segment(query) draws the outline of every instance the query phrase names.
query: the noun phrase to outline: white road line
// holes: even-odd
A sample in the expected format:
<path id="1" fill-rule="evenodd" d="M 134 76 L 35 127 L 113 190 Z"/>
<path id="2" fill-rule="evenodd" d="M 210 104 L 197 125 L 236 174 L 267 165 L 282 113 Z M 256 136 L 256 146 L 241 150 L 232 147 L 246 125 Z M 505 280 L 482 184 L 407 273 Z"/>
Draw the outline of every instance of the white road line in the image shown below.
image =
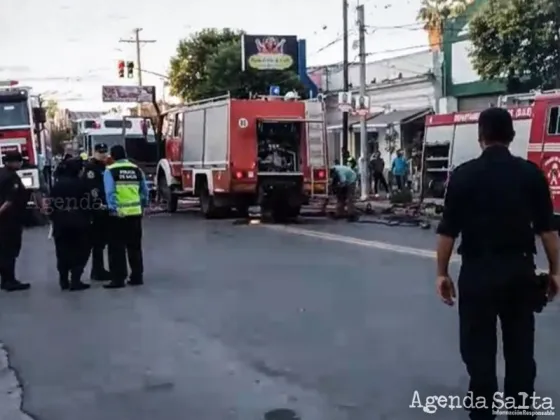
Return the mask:
<path id="1" fill-rule="evenodd" d="M 275 225 L 260 225 L 269 229 L 297 235 L 310 237 L 330 241 L 365 247 L 421 257 L 425 258 L 436 259 L 436 252 L 432 250 L 391 244 L 386 242 L 360 239 L 348 236 L 334 234 L 287 226 Z M 450 261 L 456 263 L 461 261 L 460 256 L 455 254 Z M 537 268 L 537 272 L 548 272 L 541 268 Z"/>
<path id="2" fill-rule="evenodd" d="M 426 258 L 435 259 L 436 257 L 436 252 L 432 250 L 411 247 L 392 244 L 384 242 L 369 240 L 365 240 L 352 237 L 305 229 L 286 226 L 268 225 L 261 225 L 269 229 L 304 236 L 325 240 L 343 243 L 393 252 Z M 452 259 L 453 262 L 460 262 L 460 257 L 456 254 Z"/>

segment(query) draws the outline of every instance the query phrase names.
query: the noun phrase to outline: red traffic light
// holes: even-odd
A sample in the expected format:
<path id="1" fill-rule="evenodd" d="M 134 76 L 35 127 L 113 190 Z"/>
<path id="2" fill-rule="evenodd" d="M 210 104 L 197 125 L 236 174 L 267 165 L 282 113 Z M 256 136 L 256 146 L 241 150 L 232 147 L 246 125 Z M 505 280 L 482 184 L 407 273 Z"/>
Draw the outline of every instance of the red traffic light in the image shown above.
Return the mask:
<path id="1" fill-rule="evenodd" d="M 118 74 L 119 78 L 124 78 L 125 68 L 125 63 L 123 60 L 119 60 L 118 65 Z"/>

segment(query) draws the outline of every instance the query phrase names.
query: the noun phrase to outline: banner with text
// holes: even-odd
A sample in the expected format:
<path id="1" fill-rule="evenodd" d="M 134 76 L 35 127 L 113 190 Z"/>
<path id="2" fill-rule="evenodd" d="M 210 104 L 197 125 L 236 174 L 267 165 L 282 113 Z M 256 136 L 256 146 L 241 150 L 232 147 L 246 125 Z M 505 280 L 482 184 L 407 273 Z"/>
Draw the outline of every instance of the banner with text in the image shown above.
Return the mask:
<path id="1" fill-rule="evenodd" d="M 242 70 L 252 69 L 257 70 L 287 70 L 298 71 L 298 41 L 296 36 L 262 35 L 243 35 L 241 40 L 242 50 Z"/>
<path id="2" fill-rule="evenodd" d="M 120 102 L 133 103 L 137 102 L 142 103 L 152 103 L 155 96 L 155 86 L 102 86 L 102 102 Z"/>

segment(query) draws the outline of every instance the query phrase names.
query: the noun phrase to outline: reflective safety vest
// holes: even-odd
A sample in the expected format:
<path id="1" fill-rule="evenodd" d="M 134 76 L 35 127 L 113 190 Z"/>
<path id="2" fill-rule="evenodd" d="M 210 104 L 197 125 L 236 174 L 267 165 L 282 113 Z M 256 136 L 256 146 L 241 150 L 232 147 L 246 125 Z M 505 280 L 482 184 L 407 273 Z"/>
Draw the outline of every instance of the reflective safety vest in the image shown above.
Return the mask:
<path id="1" fill-rule="evenodd" d="M 140 169 L 133 163 L 126 161 L 112 163 L 106 168 L 112 175 L 115 185 L 115 192 L 118 215 L 123 217 L 132 216 L 138 216 L 142 215 L 142 210 L 140 190 L 140 186 L 142 181 L 143 175 Z"/>

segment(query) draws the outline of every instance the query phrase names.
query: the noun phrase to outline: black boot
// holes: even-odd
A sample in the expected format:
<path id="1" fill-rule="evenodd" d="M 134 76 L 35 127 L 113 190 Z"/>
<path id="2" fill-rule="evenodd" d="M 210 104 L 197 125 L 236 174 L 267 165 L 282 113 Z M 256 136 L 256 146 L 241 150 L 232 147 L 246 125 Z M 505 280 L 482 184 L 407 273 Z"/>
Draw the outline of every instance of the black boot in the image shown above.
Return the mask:
<path id="1" fill-rule="evenodd" d="M 141 276 L 131 276 L 128 282 L 128 285 L 133 286 L 139 286 L 144 284 L 143 277 Z"/>
<path id="2" fill-rule="evenodd" d="M 1 279 L 0 284 L 0 289 L 1 289 L 7 292 L 19 291 L 26 290 L 30 289 L 30 283 L 22 283 L 15 279 L 15 266 L 6 268 L 6 267 L 0 269 L 0 275 Z"/>
<path id="3" fill-rule="evenodd" d="M 70 286 L 69 278 L 69 274 L 66 270 L 66 272 L 63 271 L 59 271 L 59 285 L 62 291 L 64 291 L 69 290 Z"/>
<path id="4" fill-rule="evenodd" d="M 91 280 L 96 281 L 109 281 L 111 280 L 111 276 L 109 271 L 103 269 L 96 271 L 92 271 L 90 276 Z"/>
<path id="5" fill-rule="evenodd" d="M 72 291 L 79 291 L 86 290 L 90 288 L 90 284 L 86 284 L 81 281 L 81 272 L 80 274 L 76 273 L 72 273 L 71 278 L 70 286 L 69 290 Z"/>
<path id="6" fill-rule="evenodd" d="M 106 289 L 118 289 L 126 287 L 125 282 L 124 280 L 111 280 L 109 283 L 104 285 L 103 287 Z"/>
<path id="7" fill-rule="evenodd" d="M 14 280 L 10 281 L 2 282 L 0 286 L 1 289 L 7 292 L 19 291 L 26 290 L 30 289 L 30 284 L 28 283 L 24 283 L 17 280 Z"/>

